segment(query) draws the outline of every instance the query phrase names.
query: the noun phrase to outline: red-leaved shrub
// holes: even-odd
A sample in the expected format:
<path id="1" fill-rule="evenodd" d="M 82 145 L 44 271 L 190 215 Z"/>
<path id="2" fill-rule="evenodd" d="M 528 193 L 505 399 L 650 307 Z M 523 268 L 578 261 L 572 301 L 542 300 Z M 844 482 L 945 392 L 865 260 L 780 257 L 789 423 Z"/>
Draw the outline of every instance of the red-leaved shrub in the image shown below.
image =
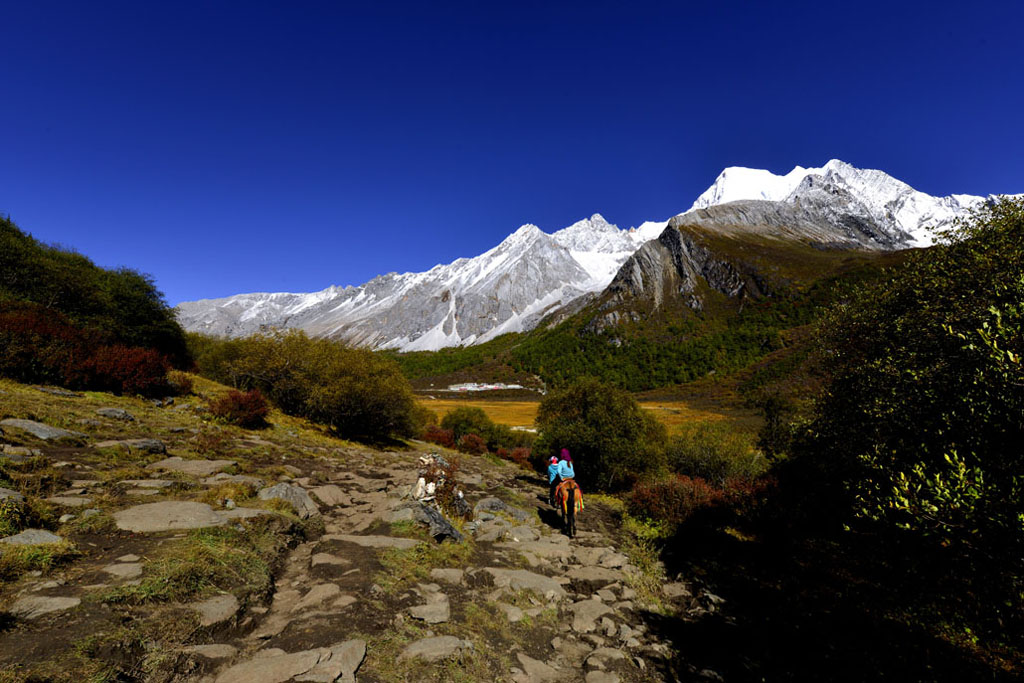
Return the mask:
<path id="1" fill-rule="evenodd" d="M 675 528 L 699 514 L 708 521 L 724 523 L 753 514 L 776 483 L 771 479 L 748 480 L 739 478 L 727 480 L 721 487 L 711 485 L 704 479 L 682 475 L 674 475 L 666 479 L 638 483 L 634 485 L 628 500 L 629 512 L 635 516 L 665 522 Z"/>
<path id="2" fill-rule="evenodd" d="M 480 455 L 488 452 L 486 441 L 478 435 L 470 433 L 462 436 L 457 443 L 457 449 L 462 452 L 473 455 Z"/>
<path id="3" fill-rule="evenodd" d="M 530 460 L 531 454 L 531 449 L 524 447 L 519 447 L 513 448 L 510 450 L 502 447 L 497 449 L 496 454 L 500 458 L 513 462 L 522 467 L 528 469 L 532 469 L 532 465 Z"/>
<path id="4" fill-rule="evenodd" d="M 97 348 L 84 367 L 89 388 L 121 394 L 139 394 L 145 396 L 164 396 L 171 392 L 166 378 L 170 367 L 164 357 L 154 350 L 116 345 Z"/>
<path id="5" fill-rule="evenodd" d="M 247 392 L 232 390 L 222 397 L 210 403 L 210 411 L 214 416 L 232 424 L 245 428 L 254 429 L 266 426 L 266 417 L 269 412 L 268 404 L 262 393 L 257 388 Z"/>
<path id="6" fill-rule="evenodd" d="M 638 482 L 633 488 L 629 498 L 629 511 L 633 515 L 667 523 L 677 527 L 691 517 L 697 511 L 715 506 L 725 499 L 724 491 L 712 486 L 702 479 L 689 477 L 682 475 L 675 475 L 669 478 L 652 482 Z"/>
<path id="7" fill-rule="evenodd" d="M 170 391 L 166 378 L 169 366 L 165 358 L 155 350 L 103 343 L 109 338 L 100 333 L 79 328 L 58 312 L 33 304 L 7 304 L 0 309 L 0 374 L 22 382 L 52 384 L 75 389 L 92 389 L 122 394 L 165 395 Z"/>
<path id="8" fill-rule="evenodd" d="M 424 431 L 421 438 L 425 441 L 437 444 L 443 447 L 453 449 L 455 448 L 455 440 L 453 430 L 442 428 L 436 425 L 428 425 Z"/>

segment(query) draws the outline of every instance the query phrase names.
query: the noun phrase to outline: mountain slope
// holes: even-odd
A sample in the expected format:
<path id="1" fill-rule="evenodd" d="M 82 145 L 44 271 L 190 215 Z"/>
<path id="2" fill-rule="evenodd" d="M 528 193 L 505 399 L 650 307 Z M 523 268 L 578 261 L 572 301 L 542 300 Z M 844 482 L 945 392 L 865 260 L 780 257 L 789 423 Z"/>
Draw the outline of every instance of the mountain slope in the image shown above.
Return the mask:
<path id="1" fill-rule="evenodd" d="M 611 284 L 613 296 L 622 290 L 620 280 L 637 280 L 637 264 L 629 259 L 647 242 L 649 252 L 662 248 L 649 242 L 661 235 L 669 222 L 648 222 L 631 231 L 620 230 L 597 214 L 550 235 L 526 224 L 489 252 L 435 267 L 426 272 L 382 275 L 358 287 L 331 287 L 311 294 L 261 293 L 182 303 L 176 311 L 185 329 L 216 335 L 243 336 L 270 327 L 298 327 L 313 335 L 335 338 L 370 348 L 415 351 L 483 343 L 505 333 L 529 331 L 547 317 L 547 324 L 565 319 L 588 307 Z M 986 198 L 967 195 L 932 197 L 878 170 L 861 170 L 836 159 L 819 168 L 797 167 L 782 177 L 762 170 L 731 167 L 724 170 L 712 186 L 698 197 L 691 210 L 672 219 L 672 225 L 739 240 L 787 240 L 811 249 L 893 250 L 931 244 L 935 234 Z M 669 254 L 638 254 L 644 260 L 675 258 L 678 276 L 691 267 Z M 690 282 L 703 266 L 691 264 L 696 270 L 686 276 Z"/>
<path id="2" fill-rule="evenodd" d="M 268 326 L 299 327 L 311 334 L 343 339 L 358 345 L 407 351 L 426 350 L 482 342 L 505 333 L 531 329 L 544 315 L 588 292 L 601 291 L 643 240 L 656 237 L 666 223 L 649 223 L 634 231 L 620 230 L 597 214 L 551 235 L 532 225 L 524 225 L 498 245 L 477 257 L 437 266 L 426 272 L 382 275 L 359 287 L 333 287 L 311 294 L 249 294 L 180 304 L 177 316 L 189 330 L 219 335 L 244 336 Z"/>

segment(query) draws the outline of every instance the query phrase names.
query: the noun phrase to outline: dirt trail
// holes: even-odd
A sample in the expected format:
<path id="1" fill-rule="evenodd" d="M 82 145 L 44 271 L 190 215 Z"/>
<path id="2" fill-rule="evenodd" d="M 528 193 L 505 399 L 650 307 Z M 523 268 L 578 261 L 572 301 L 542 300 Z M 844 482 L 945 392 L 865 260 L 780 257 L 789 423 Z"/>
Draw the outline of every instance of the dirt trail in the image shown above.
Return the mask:
<path id="1" fill-rule="evenodd" d="M 68 487 L 99 505 L 106 528 L 60 527 L 84 551 L 75 561 L 44 576 L 31 573 L 5 585 L 0 600 L 9 613 L 0 636 L 0 680 L 79 678 L 103 673 L 124 679 L 210 682 L 488 680 L 501 681 L 652 681 L 702 677 L 691 671 L 679 672 L 671 650 L 652 626 L 664 620 L 638 592 L 640 573 L 615 544 L 621 533 L 609 508 L 591 501 L 579 519 L 579 535 L 572 541 L 561 533 L 541 479 L 510 464 L 463 456 L 460 483 L 474 514 L 459 525 L 466 541 L 437 543 L 410 516 L 421 450 L 393 452 L 311 445 L 291 435 L 286 448 L 280 440 L 244 435 L 246 446 L 225 450 L 227 474 L 168 472 L 159 467 L 166 452 L 137 460 L 130 484 L 108 472 L 125 464 L 100 461 L 88 445 L 54 447 L 35 443 L 62 479 L 50 488 Z M 215 546 L 219 534 L 251 534 L 251 528 L 264 529 L 258 554 L 275 569 L 268 585 L 239 580 L 235 589 L 200 593 L 185 601 L 161 594 L 151 578 L 168 567 L 168 557 L 196 539 Z M 274 523 L 273 506 L 254 497 L 234 503 L 226 498 L 247 476 L 269 490 L 273 471 L 295 510 L 308 503 L 319 511 L 297 527 L 293 516 Z M 129 511 L 143 511 L 162 524 L 185 524 L 179 516 L 164 520 L 164 506 L 184 502 L 214 534 L 197 537 L 183 528 L 139 532 L 109 527 L 110 517 L 123 525 Z M 182 452 L 188 436 L 175 426 L 163 432 L 170 453 L 181 452 L 193 468 L 213 459 Z M 672 584 L 660 599 L 684 612 L 695 603 L 686 584 Z M 229 562 L 239 551 L 227 544 L 200 556 L 203 562 Z M 169 580 L 189 580 L 181 570 Z M 132 599 L 111 599 L 119 590 Z"/>

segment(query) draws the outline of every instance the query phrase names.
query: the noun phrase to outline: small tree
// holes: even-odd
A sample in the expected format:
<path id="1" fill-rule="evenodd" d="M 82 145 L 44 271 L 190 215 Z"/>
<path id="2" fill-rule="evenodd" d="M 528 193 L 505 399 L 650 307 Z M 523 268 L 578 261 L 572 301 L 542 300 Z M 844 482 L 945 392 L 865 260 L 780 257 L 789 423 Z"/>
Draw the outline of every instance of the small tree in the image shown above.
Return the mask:
<path id="1" fill-rule="evenodd" d="M 577 478 L 584 487 L 600 490 L 628 487 L 641 474 L 662 469 L 664 462 L 663 450 L 666 438 L 665 428 L 651 415 L 642 409 L 627 391 L 601 383 L 596 378 L 584 378 L 548 395 L 542 402 L 538 411 L 537 424 L 540 435 L 534 447 L 534 453 L 546 457 L 557 455 L 562 448 L 569 449 L 575 463 Z"/>

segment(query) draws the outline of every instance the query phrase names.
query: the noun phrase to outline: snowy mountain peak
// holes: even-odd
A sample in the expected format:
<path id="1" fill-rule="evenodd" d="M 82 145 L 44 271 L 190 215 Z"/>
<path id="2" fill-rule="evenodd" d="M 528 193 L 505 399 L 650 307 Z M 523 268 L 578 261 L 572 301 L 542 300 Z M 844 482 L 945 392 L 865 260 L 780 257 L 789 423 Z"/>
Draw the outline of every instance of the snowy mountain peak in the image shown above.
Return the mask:
<path id="1" fill-rule="evenodd" d="M 738 167 L 726 167 L 711 186 L 697 198 L 690 211 L 742 200 L 760 200 L 795 203 L 806 200 L 816 193 L 822 197 L 831 196 L 833 204 L 840 202 L 843 212 L 865 218 L 875 223 L 895 241 L 906 246 L 927 246 L 933 243 L 935 234 L 947 226 L 967 209 L 982 202 L 985 198 L 969 195 L 953 195 L 946 197 L 935 197 L 916 190 L 909 185 L 879 170 L 857 168 L 839 159 L 831 159 L 824 166 L 816 168 L 796 167 L 784 175 L 777 175 L 767 170 Z"/>

